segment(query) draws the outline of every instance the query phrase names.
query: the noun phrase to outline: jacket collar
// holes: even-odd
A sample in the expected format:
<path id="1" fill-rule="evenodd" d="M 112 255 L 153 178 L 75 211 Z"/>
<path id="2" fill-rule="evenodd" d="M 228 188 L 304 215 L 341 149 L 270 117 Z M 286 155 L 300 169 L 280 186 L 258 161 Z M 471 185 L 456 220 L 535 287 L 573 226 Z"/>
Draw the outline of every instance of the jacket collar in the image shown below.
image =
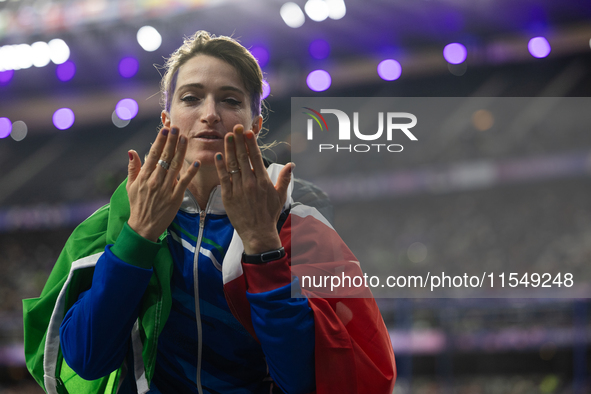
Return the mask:
<path id="1" fill-rule="evenodd" d="M 210 194 L 207 205 L 205 208 L 205 214 L 212 214 L 225 215 L 226 213 L 225 209 L 223 205 L 221 189 L 220 184 L 214 188 Z M 201 212 L 201 208 L 197 202 L 197 201 L 188 188 L 185 192 L 183 200 L 180 209 L 181 210 L 188 213 L 193 213 L 193 214 Z"/>

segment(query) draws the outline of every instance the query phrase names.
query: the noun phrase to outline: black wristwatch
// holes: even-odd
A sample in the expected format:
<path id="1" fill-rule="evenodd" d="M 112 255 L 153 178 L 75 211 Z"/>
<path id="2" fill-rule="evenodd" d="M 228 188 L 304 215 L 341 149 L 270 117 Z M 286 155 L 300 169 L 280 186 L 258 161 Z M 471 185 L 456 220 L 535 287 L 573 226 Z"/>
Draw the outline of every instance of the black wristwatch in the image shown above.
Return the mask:
<path id="1" fill-rule="evenodd" d="M 243 252 L 243 262 L 250 264 L 261 264 L 277 260 L 283 258 L 286 254 L 284 247 L 279 248 L 279 249 L 262 253 L 260 254 L 248 255 Z"/>

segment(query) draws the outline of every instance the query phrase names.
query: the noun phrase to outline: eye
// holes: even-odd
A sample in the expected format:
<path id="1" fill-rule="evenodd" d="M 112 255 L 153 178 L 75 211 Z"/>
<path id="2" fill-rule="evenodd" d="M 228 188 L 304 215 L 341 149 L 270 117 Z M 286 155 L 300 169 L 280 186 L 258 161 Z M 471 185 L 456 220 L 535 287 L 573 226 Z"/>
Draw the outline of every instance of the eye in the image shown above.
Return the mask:
<path id="1" fill-rule="evenodd" d="M 182 97 L 181 98 L 180 100 L 184 102 L 193 102 L 198 100 L 197 96 L 187 95 Z"/>
<path id="2" fill-rule="evenodd" d="M 239 106 L 242 102 L 232 98 L 228 98 L 223 101 L 233 106 Z"/>

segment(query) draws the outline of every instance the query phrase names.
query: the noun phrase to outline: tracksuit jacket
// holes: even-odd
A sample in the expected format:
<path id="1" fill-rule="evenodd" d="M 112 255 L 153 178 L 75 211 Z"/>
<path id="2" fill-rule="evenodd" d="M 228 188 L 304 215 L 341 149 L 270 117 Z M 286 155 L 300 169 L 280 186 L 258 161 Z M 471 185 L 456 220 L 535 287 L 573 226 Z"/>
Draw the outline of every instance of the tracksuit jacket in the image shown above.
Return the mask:
<path id="1" fill-rule="evenodd" d="M 142 238 L 126 225 L 129 207 L 124 183 L 114 194 L 110 204 L 100 209 L 76 229 L 68 241 L 40 297 L 24 301 L 25 321 L 25 353 L 29 370 L 48 393 L 124 393 L 129 392 L 282 393 L 391 393 L 396 374 L 390 339 L 374 300 L 370 298 L 349 298 L 368 295 L 344 290 L 337 299 L 325 289 L 300 289 L 297 277 L 303 273 L 360 273 L 358 263 L 331 226 L 315 209 L 302 205 L 290 205 L 289 197 L 282 215 L 280 237 L 288 255 L 282 259 L 261 265 L 241 263 L 242 244 L 224 212 L 219 187 L 213 191 L 206 209 L 202 212 L 188 193 L 172 225 L 156 244 Z M 280 167 L 272 164 L 268 170 L 273 181 L 277 177 Z M 292 231 L 298 235 L 297 253 L 292 254 Z"/>

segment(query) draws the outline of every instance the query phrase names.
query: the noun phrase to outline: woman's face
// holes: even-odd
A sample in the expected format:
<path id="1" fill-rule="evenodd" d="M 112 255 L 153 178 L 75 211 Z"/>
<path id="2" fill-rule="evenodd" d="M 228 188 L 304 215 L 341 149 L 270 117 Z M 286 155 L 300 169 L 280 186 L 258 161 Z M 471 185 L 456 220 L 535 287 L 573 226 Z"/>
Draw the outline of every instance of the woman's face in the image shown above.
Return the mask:
<path id="1" fill-rule="evenodd" d="M 162 111 L 162 122 L 166 127 L 176 126 L 188 140 L 188 148 L 185 158 L 185 162 L 190 164 L 199 159 L 202 165 L 214 165 L 214 155 L 218 152 L 224 153 L 224 137 L 227 133 L 232 132 L 235 125 L 242 124 L 246 130 L 252 129 L 257 135 L 260 130 L 262 123 L 261 115 L 252 120 L 250 97 L 237 71 L 234 67 L 222 60 L 208 55 L 197 55 L 181 66 L 178 72 L 176 87 L 171 101 L 170 112 Z"/>

